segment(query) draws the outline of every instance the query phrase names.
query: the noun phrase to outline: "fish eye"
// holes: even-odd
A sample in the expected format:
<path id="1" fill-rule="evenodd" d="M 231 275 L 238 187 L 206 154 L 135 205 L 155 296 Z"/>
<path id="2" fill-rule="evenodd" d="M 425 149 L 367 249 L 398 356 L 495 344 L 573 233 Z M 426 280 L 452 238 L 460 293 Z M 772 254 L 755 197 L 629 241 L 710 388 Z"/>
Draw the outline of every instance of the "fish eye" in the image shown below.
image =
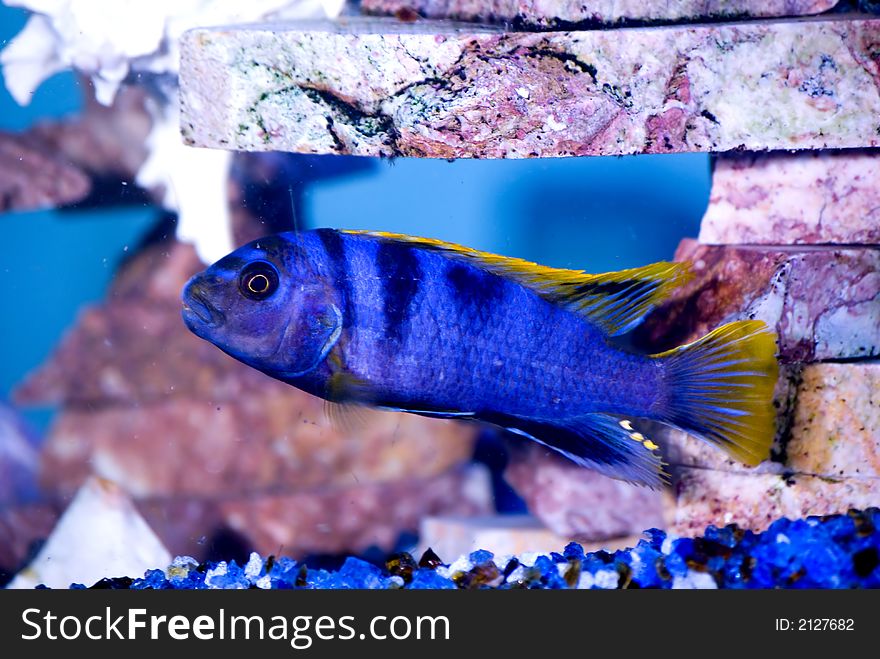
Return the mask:
<path id="1" fill-rule="evenodd" d="M 247 265 L 242 271 L 239 280 L 239 287 L 242 294 L 246 297 L 253 300 L 263 300 L 272 295 L 278 289 L 279 277 L 276 268 L 270 263 L 263 261 L 256 261 Z"/>

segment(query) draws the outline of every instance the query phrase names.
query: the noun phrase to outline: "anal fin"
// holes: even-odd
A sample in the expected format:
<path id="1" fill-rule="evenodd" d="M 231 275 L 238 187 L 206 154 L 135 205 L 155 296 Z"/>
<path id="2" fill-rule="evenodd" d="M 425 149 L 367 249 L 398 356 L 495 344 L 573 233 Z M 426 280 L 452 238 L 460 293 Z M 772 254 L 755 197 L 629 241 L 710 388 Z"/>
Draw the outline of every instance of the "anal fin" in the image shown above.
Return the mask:
<path id="1" fill-rule="evenodd" d="M 577 464 L 617 479 L 656 488 L 668 483 L 668 477 L 657 445 L 637 430 L 629 420 L 601 413 L 594 413 L 557 421 L 540 420 L 509 417 L 492 421 L 510 431 L 533 440 L 558 452 Z"/>

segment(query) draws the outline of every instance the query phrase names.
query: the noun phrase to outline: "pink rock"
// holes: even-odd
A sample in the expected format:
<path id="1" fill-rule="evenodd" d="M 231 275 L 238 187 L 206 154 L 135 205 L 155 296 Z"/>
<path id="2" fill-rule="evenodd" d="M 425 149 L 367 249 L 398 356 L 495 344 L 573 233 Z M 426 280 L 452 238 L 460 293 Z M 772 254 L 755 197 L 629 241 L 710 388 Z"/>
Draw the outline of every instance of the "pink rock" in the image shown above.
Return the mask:
<path id="1" fill-rule="evenodd" d="M 790 248 L 701 245 L 690 239 L 680 244 L 675 259 L 692 263 L 694 279 L 671 296 L 670 300 L 650 316 L 639 332 L 642 341 L 655 347 L 670 347 L 692 341 L 724 323 L 737 319 L 754 318 L 763 320 L 777 332 L 780 358 L 784 362 L 806 362 L 827 359 L 863 358 L 880 355 L 880 251 L 872 249 L 848 248 Z"/>
<path id="2" fill-rule="evenodd" d="M 350 17 L 338 21 L 198 29 L 185 34 L 181 43 L 182 132 L 187 144 L 235 150 L 449 158 L 518 158 L 670 152 L 871 147 L 880 144 L 876 118 L 880 113 L 880 69 L 873 54 L 880 35 L 880 19 L 834 14 L 822 18 L 600 30 L 506 32 L 492 26 L 425 21 L 408 22 Z"/>
<path id="3" fill-rule="evenodd" d="M 515 452 L 505 473 L 505 478 L 524 499 L 530 512 L 539 518 L 551 530 L 559 536 L 586 541 L 602 540 L 641 533 L 645 528 L 665 528 L 664 512 L 668 497 L 663 493 L 610 478 L 575 464 L 540 447 L 530 447 L 520 452 Z"/>
<path id="4" fill-rule="evenodd" d="M 81 169 L 27 137 L 0 133 L 0 212 L 49 208 L 77 202 L 84 198 L 91 191 L 91 180 Z"/>
<path id="5" fill-rule="evenodd" d="M 880 361 L 871 362 L 812 364 L 804 368 L 797 398 L 797 404 L 786 450 L 787 464 L 792 471 L 836 478 L 880 478 L 880 381 Z"/>
<path id="6" fill-rule="evenodd" d="M 223 402 L 238 399 L 248 391 L 277 392 L 288 387 L 229 357 L 212 345 L 189 332 L 180 320 L 180 306 L 118 299 L 105 306 L 88 308 L 81 313 L 76 324 L 66 335 L 50 359 L 20 385 L 15 394 L 17 402 L 25 404 L 65 403 L 74 405 L 134 403 L 145 404 L 165 401 L 177 397 L 192 397 L 199 400 Z"/>
<path id="7" fill-rule="evenodd" d="M 308 554 L 357 553 L 375 545 L 389 551 L 403 532 L 417 532 L 421 518 L 430 515 L 453 515 L 465 517 L 489 512 L 492 507 L 488 477 L 472 468 L 461 468 L 426 478 L 404 479 L 382 483 L 353 482 L 335 487 L 320 487 L 285 493 L 256 494 L 209 499 L 194 497 L 163 497 L 137 501 L 137 508 L 173 555 L 191 555 L 201 560 L 212 551 L 215 555 L 223 549 L 213 544 L 225 536 L 235 538 L 247 548 L 265 554 L 281 554 L 301 557 Z"/>
<path id="8" fill-rule="evenodd" d="M 151 127 L 151 120 L 144 107 L 145 91 L 132 86 L 122 88 L 111 107 L 100 105 L 88 93 L 85 111 L 74 118 L 50 122 L 40 122 L 25 132 L 18 134 L 0 133 L 0 211 L 20 210 L 56 207 L 80 201 L 92 191 L 92 177 L 131 179 L 146 156 L 145 141 Z"/>
<path id="9" fill-rule="evenodd" d="M 210 556 L 228 560 L 228 548 L 217 544 L 229 539 L 229 531 L 226 527 L 215 500 L 195 497 L 168 497 L 134 501 L 135 505 L 143 518 L 173 556 L 191 556 L 201 561 Z M 247 542 L 247 538 L 235 536 L 231 539 Z"/>
<path id="10" fill-rule="evenodd" d="M 219 501 L 219 508 L 228 527 L 247 539 L 255 550 L 263 554 L 283 554 L 298 557 L 309 554 L 330 553 L 357 553 L 374 546 L 389 552 L 403 531 L 416 532 L 423 517 L 436 514 L 465 515 L 486 514 L 491 508 L 491 499 L 486 478 L 462 469 L 426 479 L 408 479 L 376 484 L 355 484 L 347 487 L 256 498 Z"/>
<path id="11" fill-rule="evenodd" d="M 287 386 L 282 391 L 260 387 L 224 403 L 177 396 L 160 403 L 128 406 L 106 406 L 100 409 L 66 408 L 53 426 L 42 451 L 40 472 L 44 489 L 57 497 L 73 493 L 91 473 L 120 483 L 130 495 L 141 499 L 172 496 L 219 497 L 258 493 L 295 491 L 322 486 L 333 486 L 433 476 L 470 459 L 476 432 L 475 427 L 455 422 L 389 412 L 369 413 L 364 423 L 349 431 L 333 428 L 323 412 L 323 401 Z"/>
<path id="12" fill-rule="evenodd" d="M 784 16 L 814 14 L 829 10 L 837 4 L 839 0 L 735 0 L 729 1 L 681 0 L 672 3 L 665 0 L 616 0 L 612 2 L 605 0 L 362 0 L 360 8 L 367 13 L 399 15 L 407 10 L 413 10 L 426 17 L 478 21 L 496 21 L 526 26 L 558 28 L 581 22 L 610 24 L 626 21 L 677 21 L 702 19 Z"/>
<path id="13" fill-rule="evenodd" d="M 811 515 L 823 515 L 844 513 L 851 508 L 861 509 L 880 504 L 880 479 L 832 479 L 802 475 L 788 476 L 770 474 L 738 473 L 705 469 L 685 469 L 680 473 L 676 486 L 677 506 L 670 532 L 690 536 L 701 535 L 708 525 L 722 526 L 732 523 L 754 531 L 763 531 L 780 516 L 796 519 Z"/>
<path id="14" fill-rule="evenodd" d="M 179 311 L 181 307 L 180 297 L 183 287 L 190 277 L 205 268 L 205 264 L 200 261 L 192 245 L 181 243 L 172 238 L 151 245 L 142 250 L 117 273 L 111 287 L 105 306 L 111 306 L 118 303 L 130 304 L 136 302 L 146 305 L 169 305 Z M 233 215 L 241 220 L 234 225 L 260 226 L 251 218 L 243 218 L 239 215 Z"/>
<path id="15" fill-rule="evenodd" d="M 719 156 L 714 165 L 710 203 L 702 222 L 699 239 L 702 243 L 717 244 L 880 244 L 880 154 L 872 151 L 819 151 L 815 152 L 730 155 Z"/>

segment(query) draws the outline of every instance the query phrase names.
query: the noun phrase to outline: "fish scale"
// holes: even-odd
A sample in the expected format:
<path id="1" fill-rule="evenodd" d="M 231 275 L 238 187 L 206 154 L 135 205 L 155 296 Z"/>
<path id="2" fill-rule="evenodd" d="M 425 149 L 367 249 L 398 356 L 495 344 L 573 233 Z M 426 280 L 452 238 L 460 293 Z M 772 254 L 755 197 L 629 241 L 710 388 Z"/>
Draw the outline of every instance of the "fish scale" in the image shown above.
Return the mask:
<path id="1" fill-rule="evenodd" d="M 491 311 L 481 306 L 460 308 L 443 278 L 450 261 L 441 254 L 421 253 L 423 272 L 437 274 L 421 283 L 421 295 L 415 299 L 408 315 L 407 341 L 389 355 L 390 345 L 379 332 L 371 332 L 376 342 L 373 346 L 360 345 L 360 354 L 352 354 L 347 362 L 357 375 L 360 363 L 383 360 L 392 367 L 384 370 L 388 378 L 373 382 L 383 398 L 418 403 L 407 398 L 415 391 L 430 391 L 435 407 L 440 409 L 461 408 L 496 411 L 541 416 L 567 408 L 572 414 L 586 405 L 601 404 L 594 394 L 605 389 L 584 386 L 591 379 L 580 377 L 580 386 L 563 393 L 557 374 L 568 366 L 567 351 L 572 350 L 572 341 L 581 341 L 583 321 L 570 312 L 548 303 L 535 294 L 491 275 L 484 284 L 509 289 L 494 297 L 502 302 L 506 296 L 517 298 Z M 425 336 L 447 337 L 435 350 L 425 351 Z M 543 405 L 545 392 L 553 389 L 564 405 Z M 433 375 L 437 363 L 446 365 L 442 384 Z M 533 329 L 535 325 L 551 329 L 541 334 L 544 340 L 535 342 Z M 503 361 L 502 378 L 492 376 L 494 362 Z M 376 364 L 361 368 L 362 373 L 376 373 L 381 370 Z M 383 306 L 372 300 L 371 309 L 375 310 Z M 462 396 L 463 384 L 467 384 L 467 396 Z M 636 409 L 633 404 L 627 412 L 635 415 Z M 460 328 L 453 332 L 444 329 L 450 327 Z"/>

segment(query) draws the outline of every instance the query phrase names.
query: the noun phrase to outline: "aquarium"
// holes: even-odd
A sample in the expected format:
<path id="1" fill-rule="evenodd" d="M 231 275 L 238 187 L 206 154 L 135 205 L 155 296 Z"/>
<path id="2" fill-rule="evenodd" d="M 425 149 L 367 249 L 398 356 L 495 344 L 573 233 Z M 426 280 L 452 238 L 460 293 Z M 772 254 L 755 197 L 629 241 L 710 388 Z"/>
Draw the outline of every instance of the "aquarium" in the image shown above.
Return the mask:
<path id="1" fill-rule="evenodd" d="M 221 1 L 46 3 L 18 0 L 0 5 L 0 222 L 2 226 L 0 381 L 0 586 L 21 589 L 659 589 L 869 588 L 880 586 L 880 246 L 880 21 L 874 3 L 837 2 L 517 3 L 268 0 L 239 7 Z"/>

